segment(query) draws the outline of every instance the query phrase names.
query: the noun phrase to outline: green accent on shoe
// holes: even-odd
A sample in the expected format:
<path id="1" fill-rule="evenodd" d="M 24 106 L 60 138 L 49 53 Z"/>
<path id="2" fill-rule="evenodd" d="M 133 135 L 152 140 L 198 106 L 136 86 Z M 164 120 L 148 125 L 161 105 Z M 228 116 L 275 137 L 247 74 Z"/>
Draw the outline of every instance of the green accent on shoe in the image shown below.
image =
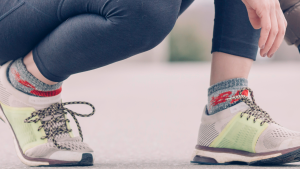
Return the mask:
<path id="1" fill-rule="evenodd" d="M 39 126 L 41 126 L 41 122 L 40 121 L 36 123 L 24 123 L 24 120 L 30 116 L 33 111 L 34 113 L 35 109 L 33 108 L 29 108 L 31 107 L 25 108 L 21 108 L 11 107 L 6 105 L 2 103 L 0 103 L 3 109 L 3 111 L 13 130 L 15 134 L 17 140 L 24 154 L 28 149 L 29 149 L 45 143 L 47 143 L 47 139 L 42 140 L 41 137 L 45 136 L 46 135 L 44 129 L 42 129 L 38 131 Z"/>
<path id="2" fill-rule="evenodd" d="M 70 131 L 71 127 L 70 124 L 67 120 L 66 125 L 68 130 L 69 129 Z M 69 132 L 70 137 L 73 138 L 74 137 L 73 132 L 72 130 L 71 132 Z M 65 114 L 65 119 L 67 119 L 67 114 Z"/>
<path id="3" fill-rule="evenodd" d="M 209 147 L 220 148 L 224 148 L 240 150 L 255 153 L 255 149 L 256 143 L 259 137 L 262 133 L 269 125 L 270 124 L 266 123 L 261 126 L 260 124 L 263 120 L 257 119 L 255 123 L 253 122 L 254 118 L 252 115 L 247 121 L 247 119 L 248 115 L 246 113 L 242 118 L 240 117 L 241 113 L 241 112 L 235 115 L 232 119 L 226 126 L 216 139 L 211 143 Z"/>

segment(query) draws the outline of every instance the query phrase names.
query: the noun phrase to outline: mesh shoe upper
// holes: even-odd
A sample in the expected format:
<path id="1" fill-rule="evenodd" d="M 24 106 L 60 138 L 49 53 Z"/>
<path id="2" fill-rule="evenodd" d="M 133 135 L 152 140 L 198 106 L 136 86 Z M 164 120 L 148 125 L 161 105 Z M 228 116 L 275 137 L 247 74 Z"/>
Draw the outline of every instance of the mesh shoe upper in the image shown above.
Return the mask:
<path id="1" fill-rule="evenodd" d="M 198 138 L 198 145 L 203 146 L 207 146 L 219 148 L 227 148 L 246 151 L 251 152 L 259 153 L 283 150 L 300 146 L 300 132 L 296 132 L 285 128 L 275 123 L 269 116 L 262 113 L 257 112 L 245 114 L 245 112 L 249 111 L 250 107 L 243 102 L 241 102 L 236 105 L 232 107 L 226 109 L 213 115 L 207 115 L 206 110 L 204 110 L 200 127 Z M 259 116 L 251 116 L 256 113 Z M 264 119 L 265 116 L 269 119 Z M 255 119 L 258 123 L 255 123 Z M 255 110 L 259 111 L 258 109 Z"/>
<path id="2" fill-rule="evenodd" d="M 257 142 L 256 147 L 256 151 L 259 152 L 277 151 L 300 146 L 300 132 L 289 130 L 277 124 L 270 124 L 268 128 L 263 132 Z"/>
<path id="3" fill-rule="evenodd" d="M 62 141 L 58 141 L 58 145 L 59 144 L 72 150 L 69 151 L 76 152 L 84 153 L 89 152 L 93 152 L 93 151 L 86 143 L 82 142 L 80 137 L 75 137 L 71 138 L 65 134 L 65 136 L 61 135 L 60 139 L 58 139 Z M 54 152 L 59 151 L 68 151 L 59 149 L 50 141 L 48 141 L 48 143 L 41 145 L 37 146 L 26 151 L 25 154 L 26 155 L 30 157 L 41 158 L 49 158 Z"/>

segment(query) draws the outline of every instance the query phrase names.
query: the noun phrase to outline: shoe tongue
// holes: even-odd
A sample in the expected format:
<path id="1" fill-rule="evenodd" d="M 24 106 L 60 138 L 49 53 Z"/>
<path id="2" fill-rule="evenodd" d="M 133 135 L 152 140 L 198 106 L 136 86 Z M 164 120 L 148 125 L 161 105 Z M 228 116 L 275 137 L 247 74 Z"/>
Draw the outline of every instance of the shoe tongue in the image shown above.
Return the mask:
<path id="1" fill-rule="evenodd" d="M 61 96 L 60 94 L 56 96 L 48 97 L 41 97 L 31 96 L 24 93 L 22 93 L 18 92 L 19 96 L 11 96 L 9 99 L 9 104 L 13 107 L 32 107 L 36 110 L 41 110 L 46 108 L 55 103 L 61 103 Z"/>
<path id="2" fill-rule="evenodd" d="M 48 125 L 45 125 L 44 129 L 47 136 L 49 134 L 50 128 L 51 127 L 57 129 L 59 128 L 63 130 L 66 130 L 67 128 L 66 122 L 57 122 L 51 125 L 52 126 Z M 57 135 L 56 135 L 55 139 L 57 140 L 55 141 L 60 141 L 69 140 L 71 138 L 69 134 L 70 133 L 65 133 Z M 41 120 L 43 125 L 46 121 L 52 120 L 51 119 L 53 116 L 51 115 L 49 115 L 47 116 Z M 62 115 L 62 110 L 57 110 L 61 113 L 55 115 L 54 114 L 54 118 L 58 117 Z M 63 116 L 59 119 L 65 119 L 65 116 Z"/>
<path id="3" fill-rule="evenodd" d="M 236 113 L 243 112 L 250 108 L 246 103 L 242 102 L 239 103 L 231 107 L 230 108 L 231 113 L 235 113 L 234 114 Z"/>
<path id="4" fill-rule="evenodd" d="M 28 100 L 29 104 L 35 108 L 37 110 L 45 109 L 46 108 L 55 103 L 61 103 L 61 95 L 59 94 L 60 95 L 49 97 L 41 97 L 29 96 Z"/>

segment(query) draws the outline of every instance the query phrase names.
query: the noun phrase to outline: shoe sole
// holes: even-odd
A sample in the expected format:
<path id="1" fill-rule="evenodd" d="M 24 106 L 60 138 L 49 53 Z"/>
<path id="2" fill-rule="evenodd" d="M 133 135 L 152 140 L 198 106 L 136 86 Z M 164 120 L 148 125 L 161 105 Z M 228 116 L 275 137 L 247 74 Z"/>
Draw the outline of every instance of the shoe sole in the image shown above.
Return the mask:
<path id="1" fill-rule="evenodd" d="M 299 162 L 300 160 L 300 147 L 292 148 L 280 151 L 276 151 L 265 153 L 251 153 L 243 151 L 223 148 L 216 148 L 200 146 L 197 146 L 193 154 L 192 159 L 190 162 L 199 164 L 208 165 L 223 165 L 242 164 L 246 164 L 252 166 L 266 166 L 281 165 L 286 163 Z"/>
<path id="2" fill-rule="evenodd" d="M 21 149 L 17 140 L 14 132 L 11 126 L 4 113 L 1 104 L 2 104 L 0 101 L 0 119 L 10 127 L 14 141 L 14 144 L 17 155 L 21 161 L 25 164 L 29 166 L 73 166 L 92 166 L 94 162 L 93 155 L 90 153 L 84 153 L 83 152 L 81 161 L 68 161 L 54 160 L 42 158 L 32 158 L 25 155 Z"/>

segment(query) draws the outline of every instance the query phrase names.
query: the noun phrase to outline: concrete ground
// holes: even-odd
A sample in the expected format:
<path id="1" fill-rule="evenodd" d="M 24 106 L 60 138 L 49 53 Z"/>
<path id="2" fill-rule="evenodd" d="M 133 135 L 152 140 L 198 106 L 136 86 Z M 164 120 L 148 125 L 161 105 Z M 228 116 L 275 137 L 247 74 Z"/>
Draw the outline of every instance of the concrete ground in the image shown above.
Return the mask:
<path id="1" fill-rule="evenodd" d="M 97 70 L 79 74 L 68 79 L 63 85 L 63 101 L 88 101 L 96 106 L 96 114 L 89 118 L 78 118 L 83 130 L 84 139 L 95 151 L 95 165 L 87 168 L 189 168 L 251 168 L 247 166 L 217 166 L 195 165 L 188 163 L 195 145 L 203 107 L 207 101 L 207 89 L 209 85 L 209 77 L 210 67 L 209 63 L 173 64 L 146 64 L 124 63 L 120 62 Z M 264 62 L 254 64 L 249 80 L 249 86 L 253 89 L 256 100 L 262 108 L 269 112 L 276 121 L 286 127 L 300 131 L 300 112 L 299 108 L 300 100 L 300 62 L 269 63 Z M 14 148 L 11 135 L 4 123 L 0 123 L 1 130 L 0 145 L 0 168 L 29 168 L 21 163 L 17 157 Z M 73 106 L 72 109 L 80 113 L 90 113 L 90 108 L 82 106 Z M 300 167 L 300 163 L 274 167 L 271 168 L 294 167 Z"/>

